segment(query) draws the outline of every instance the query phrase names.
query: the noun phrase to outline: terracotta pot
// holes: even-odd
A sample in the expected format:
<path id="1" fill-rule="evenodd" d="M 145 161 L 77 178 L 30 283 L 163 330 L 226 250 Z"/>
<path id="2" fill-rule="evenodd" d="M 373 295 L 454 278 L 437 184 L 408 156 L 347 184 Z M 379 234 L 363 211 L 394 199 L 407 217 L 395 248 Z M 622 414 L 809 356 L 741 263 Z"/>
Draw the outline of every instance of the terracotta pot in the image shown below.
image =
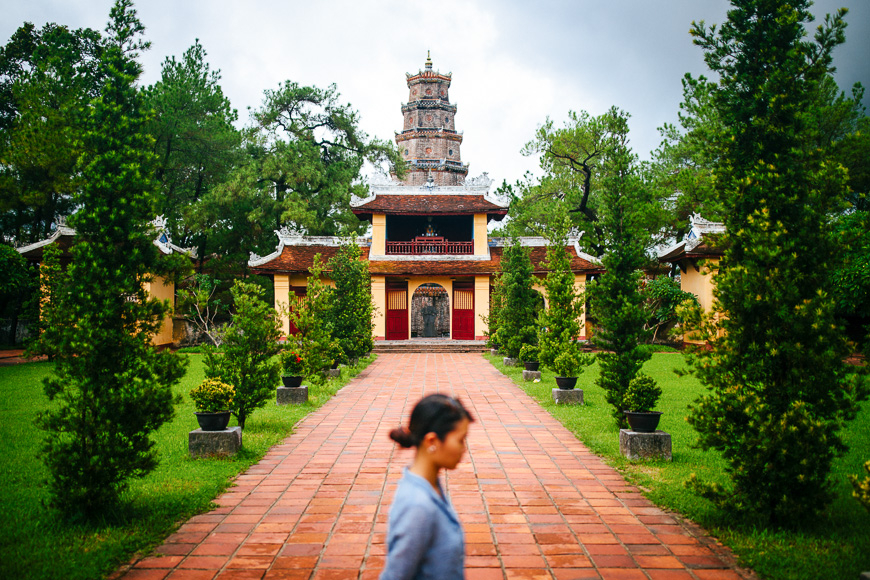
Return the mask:
<path id="1" fill-rule="evenodd" d="M 650 433 L 655 432 L 658 426 L 662 412 L 640 412 L 624 411 L 628 421 L 629 425 L 633 431 L 643 433 Z"/>
<path id="2" fill-rule="evenodd" d="M 195 412 L 200 428 L 204 431 L 221 431 L 226 429 L 230 419 L 231 411 L 222 411 L 220 412 Z"/>
<path id="3" fill-rule="evenodd" d="M 577 380 L 577 377 L 562 377 L 556 376 L 555 378 L 558 388 L 564 390 L 571 390 L 575 388 Z"/>
<path id="4" fill-rule="evenodd" d="M 304 377 L 302 376 L 290 376 L 284 375 L 286 376 L 282 376 L 282 380 L 284 387 L 293 388 L 300 387 Z"/>
<path id="5" fill-rule="evenodd" d="M 524 366 L 525 370 L 532 371 L 538 371 L 539 369 L 540 362 L 536 361 L 526 361 L 528 362 L 524 362 Z"/>

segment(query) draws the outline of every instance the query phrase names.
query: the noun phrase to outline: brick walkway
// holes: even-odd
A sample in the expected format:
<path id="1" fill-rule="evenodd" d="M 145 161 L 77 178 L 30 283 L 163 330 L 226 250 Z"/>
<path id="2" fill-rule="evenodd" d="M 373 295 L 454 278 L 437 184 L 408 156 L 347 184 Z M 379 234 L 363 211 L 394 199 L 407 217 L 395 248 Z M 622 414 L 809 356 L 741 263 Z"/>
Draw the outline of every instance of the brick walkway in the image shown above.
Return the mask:
<path id="1" fill-rule="evenodd" d="M 694 528 L 682 524 L 647 501 L 613 469 L 604 464 L 520 389 L 477 354 L 385 354 L 325 405 L 298 425 L 297 432 L 236 480 L 237 485 L 218 499 L 219 509 L 190 519 L 151 556 L 135 563 L 124 579 L 376 579 L 384 563 L 386 522 L 393 491 L 403 467 L 411 461 L 413 450 L 400 450 L 387 437 L 388 430 L 406 419 L 414 403 L 425 393 L 444 392 L 461 398 L 477 418 L 469 432 L 469 455 L 447 478 L 447 488 L 467 535 L 467 580 L 504 578 L 579 579 L 735 579 L 748 577 L 731 565 L 728 552 Z"/>

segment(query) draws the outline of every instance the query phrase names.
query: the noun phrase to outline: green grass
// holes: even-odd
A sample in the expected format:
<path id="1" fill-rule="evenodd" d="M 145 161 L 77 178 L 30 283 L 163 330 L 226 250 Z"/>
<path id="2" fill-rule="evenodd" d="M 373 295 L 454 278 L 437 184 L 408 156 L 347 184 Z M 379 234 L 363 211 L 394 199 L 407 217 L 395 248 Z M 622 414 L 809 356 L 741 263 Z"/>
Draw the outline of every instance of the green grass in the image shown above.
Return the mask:
<path id="1" fill-rule="evenodd" d="M 658 505 L 681 513 L 703 526 L 735 552 L 743 565 L 755 569 L 762 577 L 785 580 L 857 578 L 862 571 L 870 570 L 870 515 L 852 496 L 847 474 L 862 474 L 861 466 L 870 456 L 870 403 L 864 403 L 862 411 L 844 432 L 850 451 L 835 462 L 832 477 L 837 497 L 823 518 L 806 524 L 800 531 L 766 530 L 735 526 L 728 515 L 684 488 L 683 483 L 692 472 L 706 480 L 727 484 L 726 465 L 718 453 L 693 448 L 697 435 L 686 421 L 688 406 L 704 392 L 704 388 L 694 376 L 677 376 L 673 370 L 687 368 L 681 354 L 656 354 L 645 364 L 644 371 L 658 381 L 664 391 L 657 409 L 664 412 L 659 428 L 672 434 L 673 461 L 653 460 L 633 463 L 620 456 L 617 429 L 602 389 L 594 385 L 599 372 L 597 363 L 580 376 L 577 387 L 584 390 L 585 406 L 558 406 L 553 403 L 551 390 L 556 386 L 552 373 L 544 371 L 540 383 L 522 381 L 522 368 L 503 366 L 501 357 L 485 355 L 496 367 L 511 378 L 591 449 L 621 471 Z"/>
<path id="2" fill-rule="evenodd" d="M 229 486 L 233 477 L 255 463 L 274 445 L 290 434 L 298 421 L 325 402 L 374 359 L 363 359 L 357 367 L 343 370 L 341 379 L 332 379 L 323 386 L 309 386 L 309 403 L 298 406 L 278 406 L 272 402 L 251 414 L 244 431 L 242 451 L 231 459 L 190 459 L 187 448 L 188 432 L 198 427 L 187 392 L 203 379 L 202 356 L 188 355 L 190 362 L 187 374 L 177 389 L 186 399 L 177 407 L 175 418 L 160 429 L 155 436 L 160 456 L 160 466 L 145 478 L 133 481 L 124 498 L 124 504 L 98 524 L 84 525 L 65 524 L 43 505 L 49 499 L 44 483 L 48 473 L 37 457 L 44 434 L 34 426 L 35 414 L 49 404 L 42 390 L 42 381 L 52 370 L 52 363 L 32 363 L 0 368 L 0 442 L 0 519 L 4 524 L 0 533 L 0 578 L 81 580 L 102 578 L 136 555 L 147 553 L 187 519 L 210 508 L 213 499 Z"/>

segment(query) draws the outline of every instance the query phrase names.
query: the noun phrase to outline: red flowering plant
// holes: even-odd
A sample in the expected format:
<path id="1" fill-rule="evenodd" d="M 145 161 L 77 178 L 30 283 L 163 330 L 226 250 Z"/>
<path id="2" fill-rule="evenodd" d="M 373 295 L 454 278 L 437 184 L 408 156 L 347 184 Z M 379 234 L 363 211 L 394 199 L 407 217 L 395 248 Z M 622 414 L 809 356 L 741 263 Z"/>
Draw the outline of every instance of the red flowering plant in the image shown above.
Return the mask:
<path id="1" fill-rule="evenodd" d="M 285 350 L 281 352 L 280 358 L 284 376 L 303 376 L 305 373 L 305 366 L 302 357 L 293 350 Z"/>

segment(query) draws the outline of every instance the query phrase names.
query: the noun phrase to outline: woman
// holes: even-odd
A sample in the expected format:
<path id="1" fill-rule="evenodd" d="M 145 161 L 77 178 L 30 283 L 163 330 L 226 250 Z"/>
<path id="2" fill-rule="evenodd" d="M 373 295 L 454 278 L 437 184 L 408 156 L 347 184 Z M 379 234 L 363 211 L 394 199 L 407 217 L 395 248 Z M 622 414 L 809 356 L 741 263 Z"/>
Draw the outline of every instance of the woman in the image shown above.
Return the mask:
<path id="1" fill-rule="evenodd" d="M 441 394 L 432 394 L 421 399 L 414 408 L 407 428 L 401 427 L 392 431 L 389 436 L 403 448 L 417 447 L 413 465 L 404 469 L 390 512 L 387 539 L 388 549 L 386 565 L 379 580 L 430 579 L 454 580 L 464 578 L 464 535 L 454 509 L 445 495 L 439 477 L 441 469 L 454 469 L 462 458 L 466 448 L 466 437 L 472 417 L 458 400 Z"/>

